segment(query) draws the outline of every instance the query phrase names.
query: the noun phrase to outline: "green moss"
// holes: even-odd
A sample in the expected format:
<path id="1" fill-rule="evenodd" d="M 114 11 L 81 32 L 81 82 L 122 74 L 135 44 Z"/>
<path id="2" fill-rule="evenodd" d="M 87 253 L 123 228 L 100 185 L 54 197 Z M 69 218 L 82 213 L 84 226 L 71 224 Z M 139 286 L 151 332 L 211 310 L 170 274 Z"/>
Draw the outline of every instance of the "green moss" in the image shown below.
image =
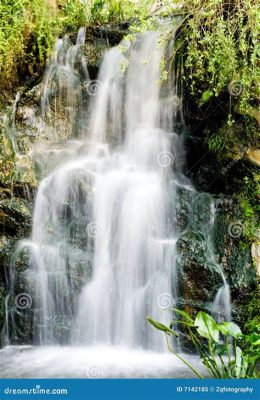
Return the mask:
<path id="1" fill-rule="evenodd" d="M 244 316 L 245 320 L 244 321 L 244 325 L 247 332 L 253 331 L 257 326 L 259 330 L 260 328 L 260 286 L 259 283 L 255 290 L 252 291 L 249 296 L 247 303 L 243 306 Z"/>
<path id="2" fill-rule="evenodd" d="M 11 140 L 5 135 L 3 131 L 0 131 L 0 144 L 1 142 L 0 151 L 0 182 L 4 183 L 5 184 L 10 184 L 14 181 L 15 175 L 15 154 Z"/>

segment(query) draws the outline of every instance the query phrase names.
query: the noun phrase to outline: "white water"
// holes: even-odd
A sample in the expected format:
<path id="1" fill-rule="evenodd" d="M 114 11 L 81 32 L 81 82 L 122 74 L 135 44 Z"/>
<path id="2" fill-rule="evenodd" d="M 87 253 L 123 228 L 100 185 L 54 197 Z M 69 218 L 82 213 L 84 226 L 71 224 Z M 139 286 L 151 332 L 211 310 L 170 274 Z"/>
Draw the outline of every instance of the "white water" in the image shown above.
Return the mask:
<path id="1" fill-rule="evenodd" d="M 14 347 L 10 346 L 0 351 L 0 374 L 1 378 L 81 378 L 85 379 L 120 378 L 146 378 L 163 379 L 175 377 L 184 378 L 195 377 L 181 361 L 173 358 L 172 354 L 166 353 L 162 354 L 149 351 L 131 349 L 123 347 L 100 346 L 82 347 L 43 347 L 18 346 Z M 193 366 L 201 372 L 205 373 L 197 357 L 193 356 L 189 358 Z"/>
<path id="2" fill-rule="evenodd" d="M 82 116 L 81 114 L 83 97 L 83 82 L 87 82 L 89 78 L 87 67 L 87 63 L 82 51 L 82 46 L 85 42 L 85 28 L 81 28 L 78 33 L 75 45 L 71 44 L 70 40 L 67 36 L 63 39 L 57 41 L 54 53 L 46 69 L 42 85 L 41 107 L 43 117 L 46 123 L 46 129 L 49 131 L 47 136 L 54 140 L 71 138 L 73 134 L 80 134 L 80 124 Z"/>
<path id="3" fill-rule="evenodd" d="M 176 243 L 181 232 L 175 221 L 176 215 L 177 191 L 179 186 L 191 187 L 182 174 L 184 152 L 181 139 L 174 131 L 181 102 L 173 85 L 160 84 L 163 47 L 158 44 L 160 34 L 149 32 L 139 37 L 131 46 L 124 43 L 106 53 L 99 74 L 99 92 L 90 103 L 90 117 L 84 133 L 85 147 L 79 152 L 71 141 L 72 151 L 67 162 L 62 161 L 40 184 L 35 205 L 32 239 L 22 243 L 19 250 L 28 248 L 31 255 L 30 268 L 23 274 L 27 284 L 26 290 L 33 300 L 33 342 L 45 346 L 20 352 L 16 360 L 24 362 L 24 376 L 30 376 L 34 373 L 27 364 L 29 357 L 33 366 L 39 356 L 39 370 L 36 374 L 54 376 L 84 376 L 82 369 L 88 358 L 94 357 L 105 365 L 104 377 L 110 377 L 111 364 L 118 365 L 118 371 L 112 375 L 137 376 L 169 376 L 157 365 L 161 362 L 168 364 L 168 356 L 160 353 L 167 351 L 163 335 L 150 326 L 146 321 L 148 314 L 166 324 L 174 317 L 170 308 L 176 304 L 178 292 L 176 265 Z M 65 137 L 69 137 L 76 131 L 77 107 L 81 110 L 83 92 L 82 83 L 75 71 L 84 32 L 80 31 L 77 44 L 71 47 L 58 40 L 56 55 L 47 70 L 43 86 L 42 106 L 46 117 L 52 113 L 49 89 L 54 84 L 66 90 L 54 92 L 55 104 L 61 101 L 68 113 Z M 210 238 L 207 243 L 209 259 L 215 264 L 214 251 Z M 59 363 L 58 372 L 52 364 L 52 354 L 56 354 Z M 45 347 L 60 344 L 70 344 L 71 348 Z M 172 361 L 170 372 L 180 366 Z M 2 358 L 8 357 L 8 349 L 2 352 Z M 104 361 L 114 357 L 115 364 Z M 68 369 L 65 365 L 69 359 L 72 363 Z M 133 357 L 137 371 L 133 371 Z M 51 128 L 56 132 L 56 121 Z M 126 366 L 121 365 L 125 356 Z M 89 79 L 84 71 L 84 80 Z M 80 111 L 80 120 L 84 120 Z"/>
<path id="4" fill-rule="evenodd" d="M 172 157 L 172 145 L 180 146 L 178 136 L 172 133 L 171 116 L 161 112 L 160 85 L 160 63 L 163 49 L 158 46 L 158 34 L 150 33 L 142 36 L 134 45 L 126 75 L 119 68 L 124 57 L 118 47 L 109 51 L 104 59 L 99 78 L 102 89 L 93 104 L 88 133 L 91 139 L 88 154 L 63 165 L 42 181 L 36 200 L 32 240 L 32 267 L 27 277 L 36 285 L 35 337 L 41 344 L 65 342 L 69 340 L 56 332 L 56 317 L 72 322 L 68 335 L 74 344 L 92 344 L 105 343 L 160 350 L 165 348 L 164 337 L 146 323 L 145 319 L 148 314 L 167 323 L 171 321 L 171 312 L 158 308 L 158 296 L 171 293 L 176 298 L 174 276 L 175 253 L 173 244 L 176 237 L 174 226 L 166 223 L 172 206 L 174 190 L 169 197 L 168 185 L 172 175 L 172 163 L 164 165 L 160 157 Z M 73 273 L 69 258 L 75 253 L 64 218 L 75 224 L 82 217 L 82 226 L 87 232 L 86 258 L 90 258 L 92 266 L 91 279 L 84 285 L 77 301 L 73 284 Z M 125 95 L 125 110 L 119 118 L 120 106 Z M 85 194 L 80 193 L 79 180 L 87 187 Z M 172 161 L 179 167 L 178 153 Z M 120 147 L 113 147 L 113 138 Z M 160 129 L 168 125 L 169 131 Z M 74 309 L 78 310 L 73 321 Z M 80 204 L 81 216 L 78 209 Z"/>
<path id="5" fill-rule="evenodd" d="M 221 286 L 216 295 L 213 303 L 212 310 L 213 315 L 218 322 L 231 321 L 231 304 L 230 289 L 228 284 L 227 284 L 225 280 L 223 286 Z"/>

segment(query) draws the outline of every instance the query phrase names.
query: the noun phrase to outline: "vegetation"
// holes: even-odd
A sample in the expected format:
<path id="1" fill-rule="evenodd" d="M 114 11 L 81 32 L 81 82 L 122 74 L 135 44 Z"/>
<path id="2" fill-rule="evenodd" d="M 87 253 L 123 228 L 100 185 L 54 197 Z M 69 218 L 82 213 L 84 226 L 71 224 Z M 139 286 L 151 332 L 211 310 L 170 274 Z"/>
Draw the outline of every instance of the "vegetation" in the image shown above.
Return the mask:
<path id="1" fill-rule="evenodd" d="M 0 4 L 0 88 L 7 89 L 11 89 L 13 85 L 17 84 L 21 76 L 26 76 L 30 79 L 39 68 L 39 65 L 44 65 L 46 58 L 52 49 L 55 41 L 58 36 L 70 31 L 75 31 L 81 26 L 125 20 L 133 16 L 137 17 L 151 6 L 153 2 L 141 0 L 138 4 L 130 0 L 88 0 L 84 1 L 78 0 L 2 0 Z"/>
<path id="2" fill-rule="evenodd" d="M 0 182 L 4 184 L 12 184 L 13 180 L 15 176 L 15 155 L 13 147 L 10 140 L 1 132 L 0 133 L 0 141 L 1 145 L 0 152 Z"/>
<path id="3" fill-rule="evenodd" d="M 257 1 L 247 0 L 231 0 L 227 1 L 219 0 L 187 0 L 183 2 L 176 2 L 181 4 L 178 12 L 182 18 L 176 30 L 175 39 L 175 49 L 171 59 L 181 65 L 184 82 L 185 97 L 189 100 L 189 109 L 193 108 L 194 117 L 190 124 L 193 130 L 195 125 L 200 125 L 200 130 L 197 134 L 203 137 L 206 149 L 216 155 L 220 179 L 235 187 L 236 196 L 241 207 L 241 221 L 243 225 L 243 239 L 247 245 L 257 240 L 257 217 L 259 210 L 258 202 L 259 196 L 259 174 L 254 166 L 248 162 L 251 150 L 259 147 L 259 128 L 260 116 L 258 107 L 260 70 L 258 61 L 260 53 L 260 46 L 257 37 L 260 16 Z"/>
<path id="4" fill-rule="evenodd" d="M 179 32 L 179 46 L 184 40 L 187 53 L 185 61 L 186 74 L 185 78 L 188 82 L 192 93 L 199 99 L 199 107 L 208 102 L 213 96 L 217 97 L 228 90 L 231 97 L 231 103 L 235 103 L 243 113 L 249 112 L 255 107 L 259 91 L 257 83 L 259 79 L 259 71 L 257 64 L 260 48 L 257 38 L 257 29 L 259 17 L 257 3 L 250 0 L 231 0 L 227 1 L 217 0 L 201 1 L 188 0 L 184 2 L 183 11 L 185 16 Z"/>
<path id="5" fill-rule="evenodd" d="M 136 23 L 132 30 L 146 29 L 147 21 L 157 19 L 158 15 L 166 16 L 176 14 L 181 15 L 181 22 L 177 29 L 175 52 L 172 56 L 178 55 L 184 58 L 184 77 L 191 94 L 197 98 L 200 107 L 209 102 L 213 96 L 217 97 L 223 92 L 229 91 L 232 103 L 239 108 L 241 112 L 254 112 L 259 90 L 257 83 L 259 78 L 259 70 L 257 66 L 257 59 L 259 55 L 259 45 L 257 39 L 257 30 L 259 15 L 257 11 L 257 2 L 249 0 L 210 0 L 206 2 L 202 0 L 171 1 L 165 0 L 158 8 L 154 0 L 141 0 L 137 2 L 133 0 L 96 0 L 92 1 L 70 0 L 3 0 L 0 5 L 0 57 L 1 85 L 10 85 L 17 80 L 19 69 L 22 64 L 30 63 L 29 67 L 32 72 L 35 62 L 43 62 L 50 51 L 57 36 L 69 30 L 74 30 L 84 25 L 112 22 L 118 22 L 135 18 Z"/>
<path id="6" fill-rule="evenodd" d="M 186 334 L 196 349 L 204 366 L 211 377 L 216 378 L 257 378 L 257 364 L 260 359 L 260 325 L 255 326 L 253 331 L 246 335 L 242 333 L 239 327 L 232 322 L 224 322 L 219 324 L 209 315 L 201 310 L 193 320 L 186 312 L 180 310 L 174 310 L 180 318 L 171 323 L 170 328 L 148 317 L 148 321 L 157 329 L 164 332 L 168 349 L 191 369 L 198 377 L 203 379 L 201 373 L 194 368 L 191 364 L 177 353 L 171 346 L 169 336 L 178 336 L 178 334 L 172 329 L 174 325 L 179 324 L 183 325 L 186 329 Z"/>

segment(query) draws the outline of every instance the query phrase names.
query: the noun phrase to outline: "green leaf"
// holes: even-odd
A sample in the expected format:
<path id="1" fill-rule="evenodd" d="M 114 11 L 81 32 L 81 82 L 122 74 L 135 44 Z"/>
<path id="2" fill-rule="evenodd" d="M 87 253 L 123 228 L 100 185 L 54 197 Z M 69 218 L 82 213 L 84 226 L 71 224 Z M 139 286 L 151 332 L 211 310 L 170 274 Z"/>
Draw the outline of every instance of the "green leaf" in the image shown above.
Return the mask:
<path id="1" fill-rule="evenodd" d="M 239 326 L 232 322 L 225 322 L 219 325 L 218 326 L 218 327 L 221 333 L 225 335 L 225 336 L 229 335 L 235 338 L 238 338 L 241 334 L 242 336 L 241 328 L 240 330 Z"/>
<path id="2" fill-rule="evenodd" d="M 175 324 L 180 324 L 192 327 L 194 327 L 194 325 L 195 324 L 191 323 L 185 321 L 179 320 L 175 320 L 170 323 L 170 327 L 171 329 L 174 325 Z"/>
<path id="3" fill-rule="evenodd" d="M 177 309 L 173 308 L 173 309 L 175 312 L 183 317 L 189 322 L 193 325 L 194 323 L 193 319 L 190 316 L 190 315 L 182 310 Z"/>
<path id="4" fill-rule="evenodd" d="M 151 317 L 147 317 L 148 322 L 152 325 L 157 329 L 164 332 L 169 335 L 179 336 L 178 335 L 178 334 L 165 325 L 153 320 Z"/>
<path id="5" fill-rule="evenodd" d="M 242 352 L 241 348 L 237 346 L 235 350 L 235 358 L 236 362 L 235 367 L 235 373 L 237 378 L 239 378 L 240 377 L 242 361 Z"/>
<path id="6" fill-rule="evenodd" d="M 220 341 L 219 340 L 219 332 L 218 325 L 214 319 L 209 315 L 206 313 L 202 311 L 200 311 L 197 315 L 196 320 L 195 318 L 194 324 L 197 328 L 198 333 L 203 337 L 209 339 L 209 340 L 213 339 L 216 342 Z"/>
<path id="7" fill-rule="evenodd" d="M 257 333 L 253 332 L 248 335 L 243 335 L 243 339 L 249 344 L 254 345 L 259 345 L 260 343 L 260 335 Z"/>
<path id="8" fill-rule="evenodd" d="M 221 356 L 223 356 L 227 354 L 231 349 L 231 345 L 229 344 L 221 344 L 223 345 L 218 345 L 216 348 L 216 353 Z"/>
<path id="9" fill-rule="evenodd" d="M 210 98 L 215 94 L 212 91 L 208 90 L 204 92 L 203 93 L 200 100 L 199 104 L 199 108 L 200 107 L 210 100 Z"/>
<path id="10" fill-rule="evenodd" d="M 242 363 L 240 375 L 240 378 L 247 378 L 247 373 L 246 373 L 248 369 L 249 363 L 249 357 L 247 355 L 243 355 L 242 358 Z"/>

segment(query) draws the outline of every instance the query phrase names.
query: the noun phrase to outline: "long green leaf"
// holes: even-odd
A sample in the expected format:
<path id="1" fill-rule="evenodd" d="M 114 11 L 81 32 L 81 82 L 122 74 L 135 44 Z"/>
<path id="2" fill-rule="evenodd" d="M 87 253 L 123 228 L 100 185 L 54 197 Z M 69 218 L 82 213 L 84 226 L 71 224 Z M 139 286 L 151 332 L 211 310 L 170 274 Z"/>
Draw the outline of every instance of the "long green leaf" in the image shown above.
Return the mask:
<path id="1" fill-rule="evenodd" d="M 152 325 L 158 330 L 162 331 L 169 335 L 173 335 L 177 337 L 179 335 L 174 331 L 170 329 L 170 328 L 163 324 L 153 320 L 151 317 L 147 317 L 147 321 Z"/>
<path id="2" fill-rule="evenodd" d="M 183 317 L 189 322 L 193 325 L 194 323 L 193 319 L 190 316 L 190 315 L 182 310 L 181 310 L 174 308 L 173 309 L 175 312 Z"/>

